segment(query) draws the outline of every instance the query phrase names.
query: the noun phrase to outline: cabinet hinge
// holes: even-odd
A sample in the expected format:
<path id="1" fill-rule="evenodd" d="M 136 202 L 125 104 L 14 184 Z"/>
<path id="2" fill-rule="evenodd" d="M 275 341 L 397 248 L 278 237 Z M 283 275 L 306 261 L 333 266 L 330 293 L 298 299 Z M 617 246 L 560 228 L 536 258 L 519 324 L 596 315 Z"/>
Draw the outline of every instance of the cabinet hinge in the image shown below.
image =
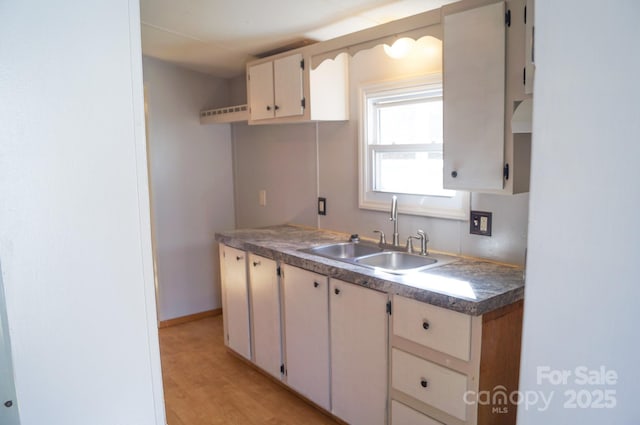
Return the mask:
<path id="1" fill-rule="evenodd" d="M 505 14 L 505 23 L 507 27 L 510 27 L 511 25 L 511 11 L 512 10 L 508 9 Z"/>
<path id="2" fill-rule="evenodd" d="M 300 61 L 300 66 L 303 71 L 305 68 L 305 66 L 304 59 Z"/>
<path id="3" fill-rule="evenodd" d="M 503 171 L 503 175 L 505 180 L 508 180 L 509 178 L 509 165 L 507 162 L 504 166 Z"/>
<path id="4" fill-rule="evenodd" d="M 280 266 L 278 266 L 276 270 L 277 277 L 278 275 L 279 277 L 282 276 L 282 271 Z"/>
<path id="5" fill-rule="evenodd" d="M 306 108 L 306 98 L 302 98 L 301 101 L 301 106 L 303 109 Z"/>
<path id="6" fill-rule="evenodd" d="M 386 310 L 387 314 L 391 315 L 392 313 L 392 306 L 391 301 L 388 301 L 386 305 Z"/>
<path id="7" fill-rule="evenodd" d="M 285 376 L 286 376 L 286 370 L 284 364 L 281 364 L 280 369 L 281 374 Z"/>

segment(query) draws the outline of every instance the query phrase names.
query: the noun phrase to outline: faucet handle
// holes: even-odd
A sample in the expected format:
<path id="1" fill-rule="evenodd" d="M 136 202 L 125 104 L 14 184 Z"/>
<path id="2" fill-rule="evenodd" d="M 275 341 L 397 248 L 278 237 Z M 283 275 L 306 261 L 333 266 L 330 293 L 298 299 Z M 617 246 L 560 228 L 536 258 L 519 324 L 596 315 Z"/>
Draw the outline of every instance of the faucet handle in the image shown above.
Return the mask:
<path id="1" fill-rule="evenodd" d="M 413 243 L 413 239 L 418 239 L 417 237 L 413 236 L 408 236 L 406 246 L 406 252 L 409 253 L 414 253 Z"/>
<path id="2" fill-rule="evenodd" d="M 373 233 L 378 233 L 380 234 L 379 243 L 381 245 L 385 245 L 386 243 L 386 238 L 384 232 L 380 230 L 373 230 Z"/>
<path id="3" fill-rule="evenodd" d="M 421 247 L 420 254 L 424 256 L 428 254 L 427 245 L 429 241 L 429 238 L 425 231 L 421 229 L 420 228 L 417 232 L 419 240 L 420 238 Z"/>

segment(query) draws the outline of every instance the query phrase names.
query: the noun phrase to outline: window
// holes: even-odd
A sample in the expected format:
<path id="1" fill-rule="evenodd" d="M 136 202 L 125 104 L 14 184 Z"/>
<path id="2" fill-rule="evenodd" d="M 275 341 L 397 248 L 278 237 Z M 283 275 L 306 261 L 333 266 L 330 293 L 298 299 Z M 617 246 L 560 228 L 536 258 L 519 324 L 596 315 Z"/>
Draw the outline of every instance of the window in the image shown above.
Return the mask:
<path id="1" fill-rule="evenodd" d="M 468 208 L 468 194 L 461 192 L 443 189 L 443 120 L 442 81 L 440 74 L 414 79 L 368 85 L 361 88 L 361 118 L 360 141 L 361 160 L 360 183 L 360 208 L 381 210 L 388 209 L 388 201 L 393 193 L 398 195 L 401 211 L 406 213 L 451 218 L 465 219 Z"/>

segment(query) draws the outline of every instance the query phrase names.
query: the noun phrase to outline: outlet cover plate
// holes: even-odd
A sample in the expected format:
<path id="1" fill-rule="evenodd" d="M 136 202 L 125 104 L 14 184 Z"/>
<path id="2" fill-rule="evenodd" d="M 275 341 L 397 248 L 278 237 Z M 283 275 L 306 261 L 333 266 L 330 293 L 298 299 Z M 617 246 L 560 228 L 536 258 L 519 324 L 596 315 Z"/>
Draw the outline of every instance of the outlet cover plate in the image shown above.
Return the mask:
<path id="1" fill-rule="evenodd" d="M 321 215 L 326 216 L 326 207 L 327 201 L 325 197 L 319 197 L 318 200 L 318 215 Z"/>
<path id="2" fill-rule="evenodd" d="M 483 211 L 473 211 L 473 209 L 470 213 L 470 233 L 473 234 L 485 236 L 491 236 L 492 232 L 492 213 Z"/>

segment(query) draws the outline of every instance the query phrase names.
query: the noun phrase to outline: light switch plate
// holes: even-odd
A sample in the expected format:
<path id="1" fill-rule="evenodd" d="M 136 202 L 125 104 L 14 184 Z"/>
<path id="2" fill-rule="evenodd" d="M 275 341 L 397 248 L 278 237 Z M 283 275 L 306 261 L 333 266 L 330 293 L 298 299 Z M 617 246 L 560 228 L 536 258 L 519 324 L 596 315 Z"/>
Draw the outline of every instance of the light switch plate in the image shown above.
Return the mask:
<path id="1" fill-rule="evenodd" d="M 483 211 L 473 211 L 473 209 L 470 213 L 470 233 L 480 235 L 487 236 L 491 236 L 492 232 L 492 213 Z"/>

